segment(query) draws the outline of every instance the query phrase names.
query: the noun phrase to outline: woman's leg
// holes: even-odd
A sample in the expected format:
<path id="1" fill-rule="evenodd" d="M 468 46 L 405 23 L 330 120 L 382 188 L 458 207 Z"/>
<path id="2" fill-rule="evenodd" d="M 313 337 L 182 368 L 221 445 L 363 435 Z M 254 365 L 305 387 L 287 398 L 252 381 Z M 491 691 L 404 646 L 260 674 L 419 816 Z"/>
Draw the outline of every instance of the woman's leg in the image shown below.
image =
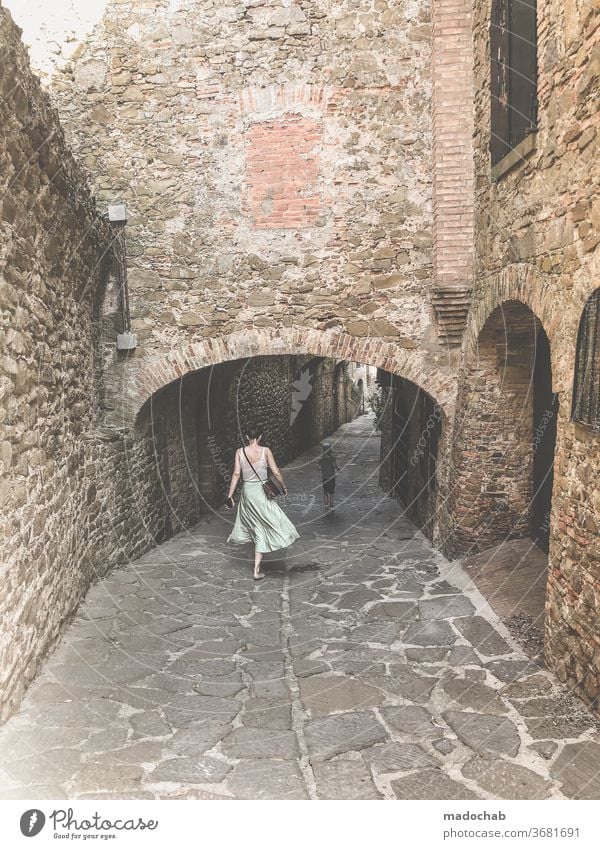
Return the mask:
<path id="1" fill-rule="evenodd" d="M 260 573 L 260 565 L 262 560 L 263 554 L 255 550 L 254 565 L 254 576 L 257 577 Z"/>

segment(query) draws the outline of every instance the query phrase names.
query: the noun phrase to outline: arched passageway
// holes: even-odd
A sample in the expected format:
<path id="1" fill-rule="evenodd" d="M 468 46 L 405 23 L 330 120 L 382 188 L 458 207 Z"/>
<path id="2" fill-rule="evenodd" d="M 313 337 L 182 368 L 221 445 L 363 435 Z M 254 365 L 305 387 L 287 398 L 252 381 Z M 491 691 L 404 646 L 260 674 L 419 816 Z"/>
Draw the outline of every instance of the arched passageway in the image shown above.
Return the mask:
<path id="1" fill-rule="evenodd" d="M 365 371 L 369 382 L 371 374 L 379 368 L 413 381 L 431 395 L 442 408 L 449 409 L 455 401 L 456 381 L 454 373 L 445 360 L 440 361 L 428 352 L 401 346 L 377 337 L 354 337 L 346 333 L 317 330 L 299 326 L 279 328 L 251 328 L 222 337 L 215 337 L 193 342 L 182 341 L 181 345 L 161 354 L 129 359 L 115 374 L 111 374 L 111 385 L 107 392 L 106 422 L 125 429 L 131 428 L 141 408 L 157 392 L 183 377 L 210 366 L 241 359 L 270 356 L 304 357 L 308 359 L 320 358 L 366 364 Z"/>
<path id="2" fill-rule="evenodd" d="M 202 512 L 221 504 L 229 483 L 235 450 L 243 444 L 249 427 L 257 427 L 281 465 L 285 464 L 354 417 L 357 405 L 357 393 L 344 364 L 322 357 L 297 357 L 273 355 L 234 360 L 189 373 L 153 394 L 140 410 L 136 422 L 136 433 L 151 437 L 156 461 L 155 475 L 160 479 L 157 489 L 165 501 L 166 518 L 159 539 L 194 523 Z"/>
<path id="3" fill-rule="evenodd" d="M 467 360 L 462 379 L 453 439 L 449 504 L 455 528 L 447 547 L 456 553 L 471 554 L 504 540 L 534 536 L 543 542 L 550 511 L 557 397 L 553 394 L 549 343 L 541 324 L 528 307 L 518 301 L 510 301 L 495 309 L 483 326 L 474 352 Z"/>
<path id="4" fill-rule="evenodd" d="M 549 707 L 565 705 L 564 696 L 538 664 L 530 662 L 466 576 L 434 550 L 409 517 L 424 521 L 437 509 L 437 482 L 445 420 L 433 397 L 411 381 L 380 371 L 374 412 L 354 418 L 356 391 L 344 363 L 322 357 L 277 356 L 238 359 L 186 374 L 154 393 L 139 412 L 134 435 L 129 434 L 129 482 L 136 506 L 122 518 L 130 535 L 141 520 L 147 531 L 143 555 L 93 586 L 66 636 L 12 720 L 0 731 L 0 796 L 69 798 L 112 791 L 116 780 L 122 797 L 185 798 L 200 794 L 229 798 L 331 798 L 343 791 L 357 798 L 428 798 L 433 794 L 487 798 L 489 791 L 480 756 L 501 758 L 516 793 L 521 791 L 524 772 L 547 793 L 557 793 L 561 778 L 527 745 Z M 252 545 L 233 548 L 227 541 L 233 518 L 221 505 L 234 451 L 250 424 L 259 428 L 285 467 L 290 492 L 284 508 L 301 534 L 292 547 L 264 555 L 265 582 L 252 582 Z M 340 466 L 334 511 L 324 509 L 317 463 L 324 435 L 331 441 Z M 569 703 L 569 727 L 554 734 L 568 762 L 579 755 L 563 744 L 572 727 L 587 734 L 592 722 Z M 522 706 L 522 686 L 546 676 L 545 697 Z M 70 749 L 55 749 L 65 721 Z M 342 396 L 351 420 L 338 427 Z M 423 738 L 436 742 L 423 762 Z M 490 723 L 501 732 L 488 744 Z M 390 486 L 378 486 L 386 473 Z"/>
<path id="5" fill-rule="evenodd" d="M 235 451 L 243 443 L 248 427 L 257 427 L 282 466 L 356 417 L 361 411 L 360 389 L 352 380 L 353 364 L 322 357 L 271 355 L 229 361 L 188 373 L 154 393 L 142 407 L 136 419 L 136 434 L 147 461 L 132 465 L 132 472 L 140 476 L 136 487 L 145 499 L 139 506 L 146 526 L 154 528 L 153 541 L 160 541 L 185 528 L 191 527 L 202 514 L 221 506 L 228 488 Z M 432 398 L 412 382 L 380 370 L 378 429 L 382 436 L 378 468 L 374 472 L 383 489 L 397 497 L 408 515 L 431 536 L 434 522 L 437 450 L 441 425 L 441 411 Z M 406 404 L 406 426 L 402 426 L 397 412 L 401 403 Z M 403 461 L 401 446 L 405 443 L 407 454 Z"/>
<path id="6" fill-rule="evenodd" d="M 535 625 L 541 648 L 547 575 L 547 556 L 551 525 L 553 477 L 558 405 L 558 396 L 553 391 L 550 344 L 540 321 L 526 305 L 519 301 L 507 301 L 493 310 L 482 327 L 473 351 L 467 355 L 459 390 L 458 411 L 454 426 L 449 484 L 444 523 L 444 550 L 455 556 L 461 556 L 485 595 L 505 619 L 523 619 Z"/>

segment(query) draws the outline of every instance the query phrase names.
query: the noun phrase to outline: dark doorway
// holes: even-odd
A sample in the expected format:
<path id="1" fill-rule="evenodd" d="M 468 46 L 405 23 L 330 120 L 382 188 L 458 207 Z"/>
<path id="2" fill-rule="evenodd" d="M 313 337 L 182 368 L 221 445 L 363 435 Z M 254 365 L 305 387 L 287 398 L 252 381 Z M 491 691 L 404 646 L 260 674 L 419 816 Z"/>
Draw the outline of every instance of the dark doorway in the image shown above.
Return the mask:
<path id="1" fill-rule="evenodd" d="M 554 457 L 556 438 L 558 407 L 558 395 L 552 391 L 552 374 L 549 342 L 545 332 L 540 329 L 536 337 L 533 374 L 533 492 L 531 516 L 531 536 L 538 546 L 547 552 L 549 545 L 551 504 L 554 473 Z"/>

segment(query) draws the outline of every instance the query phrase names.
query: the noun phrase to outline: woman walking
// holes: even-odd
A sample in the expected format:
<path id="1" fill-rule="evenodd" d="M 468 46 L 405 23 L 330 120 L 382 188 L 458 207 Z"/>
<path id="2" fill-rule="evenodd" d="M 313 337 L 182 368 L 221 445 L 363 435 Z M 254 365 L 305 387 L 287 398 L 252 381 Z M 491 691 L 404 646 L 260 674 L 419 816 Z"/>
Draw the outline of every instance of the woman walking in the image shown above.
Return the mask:
<path id="1" fill-rule="evenodd" d="M 267 480 L 269 469 L 280 484 L 284 495 L 287 495 L 287 487 L 270 449 L 260 445 L 261 433 L 253 429 L 246 437 L 247 446 L 236 451 L 232 477 L 226 502 L 226 506 L 230 508 L 234 507 L 233 494 L 241 475 L 243 482 L 242 493 L 239 501 L 235 523 L 227 541 L 234 544 L 242 544 L 250 542 L 254 543 L 254 580 L 260 580 L 266 576 L 259 570 L 264 553 L 279 550 L 292 544 L 299 536 L 295 527 L 274 499 L 267 498 L 263 484 Z"/>
<path id="2" fill-rule="evenodd" d="M 326 510 L 333 509 L 336 480 L 336 470 L 340 471 L 335 456 L 329 443 L 323 443 L 321 456 L 318 462 L 318 466 L 322 474 L 322 483 Z"/>

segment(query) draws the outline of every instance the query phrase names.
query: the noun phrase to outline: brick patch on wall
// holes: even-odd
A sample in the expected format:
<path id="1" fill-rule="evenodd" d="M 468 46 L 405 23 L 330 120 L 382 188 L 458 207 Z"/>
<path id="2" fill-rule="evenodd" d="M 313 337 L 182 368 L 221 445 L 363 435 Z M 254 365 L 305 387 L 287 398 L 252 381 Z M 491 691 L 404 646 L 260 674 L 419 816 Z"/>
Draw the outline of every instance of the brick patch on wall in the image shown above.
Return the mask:
<path id="1" fill-rule="evenodd" d="M 313 226 L 322 203 L 316 190 L 320 164 L 319 150 L 322 134 L 321 126 L 318 122 L 289 113 L 283 119 L 253 124 L 247 132 L 246 167 L 249 212 L 254 226 L 258 228 L 300 228 Z"/>

